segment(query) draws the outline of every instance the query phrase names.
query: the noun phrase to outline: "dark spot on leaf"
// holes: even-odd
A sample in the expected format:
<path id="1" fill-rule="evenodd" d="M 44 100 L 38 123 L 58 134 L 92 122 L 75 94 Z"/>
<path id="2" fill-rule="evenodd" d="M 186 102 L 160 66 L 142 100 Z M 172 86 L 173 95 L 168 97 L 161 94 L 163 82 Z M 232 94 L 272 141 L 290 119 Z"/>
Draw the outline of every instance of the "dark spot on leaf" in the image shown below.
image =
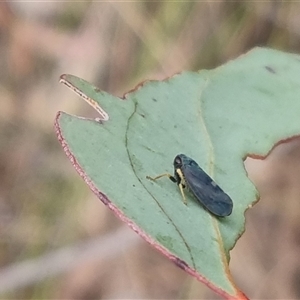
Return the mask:
<path id="1" fill-rule="evenodd" d="M 276 74 L 276 72 L 273 68 L 269 66 L 265 66 L 266 70 L 267 70 L 271 73 Z"/>
<path id="2" fill-rule="evenodd" d="M 177 257 L 176 257 L 174 261 L 175 264 L 179 267 L 184 270 L 188 269 L 188 264 L 182 260 Z"/>
<path id="3" fill-rule="evenodd" d="M 143 114 L 138 114 L 142 117 L 145 118 L 145 115 Z"/>
<path id="4" fill-rule="evenodd" d="M 104 123 L 102 119 L 100 118 L 95 118 L 94 120 L 98 123 L 103 125 Z"/>
<path id="5" fill-rule="evenodd" d="M 98 88 L 96 87 L 95 86 L 94 91 L 99 93 L 100 92 L 102 91 Z"/>
<path id="6" fill-rule="evenodd" d="M 101 191 L 95 190 L 97 191 L 94 191 L 97 197 L 106 205 L 110 204 L 111 202 L 107 197 L 100 192 Z"/>
<path id="7" fill-rule="evenodd" d="M 157 102 L 157 99 L 153 98 L 151 99 L 155 102 Z"/>

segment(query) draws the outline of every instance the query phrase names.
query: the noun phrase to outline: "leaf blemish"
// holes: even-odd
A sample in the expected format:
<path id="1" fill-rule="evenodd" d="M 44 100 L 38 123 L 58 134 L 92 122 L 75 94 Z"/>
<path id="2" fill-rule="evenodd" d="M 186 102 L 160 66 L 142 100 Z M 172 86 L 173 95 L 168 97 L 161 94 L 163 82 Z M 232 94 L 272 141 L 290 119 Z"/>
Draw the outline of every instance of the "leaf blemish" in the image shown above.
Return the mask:
<path id="1" fill-rule="evenodd" d="M 174 261 L 175 264 L 182 269 L 185 270 L 189 268 L 187 263 L 186 262 L 182 260 L 177 257 L 176 257 Z"/>
<path id="2" fill-rule="evenodd" d="M 269 66 L 265 66 L 265 69 L 269 71 L 270 73 L 275 74 L 276 74 L 276 72 L 273 68 Z"/>

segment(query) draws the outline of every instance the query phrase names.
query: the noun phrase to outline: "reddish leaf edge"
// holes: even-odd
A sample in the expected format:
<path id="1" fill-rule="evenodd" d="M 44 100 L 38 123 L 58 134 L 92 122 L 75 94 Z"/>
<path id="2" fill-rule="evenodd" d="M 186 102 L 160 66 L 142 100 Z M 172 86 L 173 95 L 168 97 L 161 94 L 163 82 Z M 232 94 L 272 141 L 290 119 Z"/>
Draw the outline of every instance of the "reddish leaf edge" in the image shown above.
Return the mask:
<path id="1" fill-rule="evenodd" d="M 76 77 L 73 75 L 64 74 L 60 76 L 59 81 L 61 83 L 68 87 L 68 88 L 76 94 L 82 99 L 85 101 L 97 111 L 100 116 L 97 121 L 101 122 L 103 121 L 107 121 L 109 120 L 109 116 L 105 111 L 99 104 L 98 102 L 93 99 L 89 97 L 82 91 L 74 85 L 68 80 L 68 76 Z M 98 89 L 97 87 L 98 91 L 101 91 Z"/>
<path id="2" fill-rule="evenodd" d="M 140 236 L 153 247 L 160 252 L 170 260 L 177 266 L 207 286 L 212 290 L 221 296 L 226 299 L 243 299 L 248 300 L 249 298 L 235 286 L 234 282 L 230 273 L 227 271 L 227 275 L 232 285 L 236 291 L 236 295 L 229 294 L 224 290 L 214 285 L 203 276 L 194 269 L 190 268 L 187 263 L 178 257 L 171 253 L 166 248 L 159 244 L 153 239 L 149 236 L 131 220 L 123 214 L 123 212 L 110 201 L 105 194 L 101 192 L 83 170 L 73 154 L 69 148 L 67 143 L 62 134 L 60 127 L 59 120 L 63 114 L 70 115 L 64 112 L 59 111 L 56 116 L 54 124 L 55 129 L 58 140 L 62 147 L 66 155 L 77 172 L 82 178 L 94 194 L 121 220 L 125 223 L 135 232 Z M 78 117 L 81 119 L 85 119 L 87 118 Z"/>
<path id="3" fill-rule="evenodd" d="M 267 153 L 268 154 L 263 155 L 259 155 L 254 153 L 249 153 L 245 155 L 242 159 L 244 164 L 244 168 L 248 178 L 251 180 L 248 175 L 249 175 L 245 167 L 245 160 L 248 158 L 259 160 L 263 160 L 267 159 L 270 154 L 274 151 L 277 146 L 291 142 L 295 140 L 300 139 L 300 134 L 296 135 L 293 135 L 289 137 L 280 140 L 274 143 L 273 145 Z M 257 193 L 255 199 L 246 209 L 244 212 L 244 216 L 246 220 L 246 212 L 250 209 L 256 204 L 260 201 L 260 194 L 258 190 L 257 189 Z M 240 238 L 245 232 L 245 225 L 244 228 L 240 233 L 237 238 L 230 250 L 232 250 L 235 246 L 237 242 Z M 252 185 L 256 186 L 254 183 Z"/>

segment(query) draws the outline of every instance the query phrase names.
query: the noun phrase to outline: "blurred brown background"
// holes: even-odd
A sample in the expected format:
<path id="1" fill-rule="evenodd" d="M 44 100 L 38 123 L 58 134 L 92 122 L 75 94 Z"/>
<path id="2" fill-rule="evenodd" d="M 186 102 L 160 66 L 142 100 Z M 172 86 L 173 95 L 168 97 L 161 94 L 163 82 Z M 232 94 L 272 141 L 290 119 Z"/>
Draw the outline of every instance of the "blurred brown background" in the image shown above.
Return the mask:
<path id="1" fill-rule="evenodd" d="M 92 194 L 71 166 L 56 138 L 53 127 L 56 112 L 60 110 L 88 117 L 98 117 L 93 110 L 65 87 L 58 84 L 58 77 L 65 72 L 87 79 L 106 91 L 119 97 L 145 79 L 162 79 L 182 70 L 196 70 L 215 67 L 259 45 L 300 53 L 300 4 L 296 2 L 243 2 L 230 3 L 225 1 L 187 2 L 88 2 L 0 2 L 0 90 L 1 94 L 0 125 L 1 138 L 0 147 L 0 298 L 5 299 L 111 299 L 119 298 L 152 299 L 209 299 L 218 297 L 202 284 L 190 278 L 128 229 Z M 247 160 L 246 164 L 250 175 L 261 192 L 261 201 L 247 212 L 246 231 L 231 253 L 231 271 L 238 285 L 251 299 L 300 299 L 300 143 L 296 140 L 288 144 L 278 146 L 265 161 Z"/>

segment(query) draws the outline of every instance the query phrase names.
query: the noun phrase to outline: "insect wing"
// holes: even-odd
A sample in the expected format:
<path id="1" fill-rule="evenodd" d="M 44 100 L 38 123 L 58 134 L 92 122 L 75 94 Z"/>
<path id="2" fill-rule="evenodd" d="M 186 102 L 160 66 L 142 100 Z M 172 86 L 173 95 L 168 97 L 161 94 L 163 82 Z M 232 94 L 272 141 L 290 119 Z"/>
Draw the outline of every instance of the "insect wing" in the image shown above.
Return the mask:
<path id="1" fill-rule="evenodd" d="M 194 195 L 202 204 L 206 208 L 212 213 L 218 216 L 222 217 L 230 215 L 232 211 L 233 204 L 231 199 L 202 169 L 198 166 L 196 162 L 192 161 L 192 163 L 182 166 L 182 171 L 184 175 L 187 186 Z"/>

